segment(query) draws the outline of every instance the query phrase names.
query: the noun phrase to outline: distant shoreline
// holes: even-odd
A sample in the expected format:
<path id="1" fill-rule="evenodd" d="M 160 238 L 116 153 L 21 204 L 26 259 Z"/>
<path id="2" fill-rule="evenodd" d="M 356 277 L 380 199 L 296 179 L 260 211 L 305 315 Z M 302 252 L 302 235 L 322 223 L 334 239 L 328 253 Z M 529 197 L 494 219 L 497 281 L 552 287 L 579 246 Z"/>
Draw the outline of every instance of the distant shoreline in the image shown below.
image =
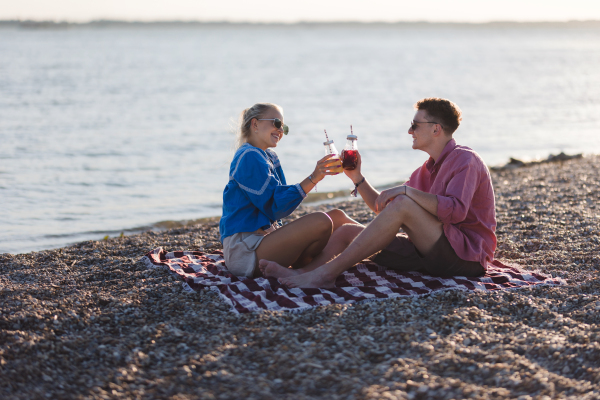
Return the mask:
<path id="1" fill-rule="evenodd" d="M 541 21 L 499 21 L 477 22 L 441 22 L 419 21 L 396 21 L 392 22 L 384 21 L 363 22 L 359 21 L 308 21 L 286 22 L 263 22 L 225 21 L 175 20 L 134 21 L 122 20 L 95 20 L 84 22 L 80 22 L 60 20 L 22 20 L 0 20 L 0 28 L 11 27 L 25 29 L 63 29 L 85 27 L 100 28 L 123 27 L 212 27 L 221 26 L 228 27 L 245 26 L 267 27 L 272 26 L 276 27 L 321 26 L 334 26 L 338 27 L 349 26 L 374 27 L 473 27 L 489 27 L 493 28 L 516 27 L 539 28 L 600 28 L 600 20 Z"/>

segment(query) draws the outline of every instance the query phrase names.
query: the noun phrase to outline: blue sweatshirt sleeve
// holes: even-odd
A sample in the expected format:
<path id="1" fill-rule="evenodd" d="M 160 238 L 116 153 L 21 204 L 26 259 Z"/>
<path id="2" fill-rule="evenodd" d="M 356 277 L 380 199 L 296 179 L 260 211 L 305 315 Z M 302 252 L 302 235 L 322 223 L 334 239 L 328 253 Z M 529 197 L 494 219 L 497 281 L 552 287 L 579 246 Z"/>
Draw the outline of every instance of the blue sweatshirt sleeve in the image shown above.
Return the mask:
<path id="1" fill-rule="evenodd" d="M 257 209 L 269 218 L 273 222 L 287 216 L 293 212 L 306 196 L 300 185 L 286 185 L 282 170 L 279 165 L 274 165 L 274 160 L 268 157 L 266 153 L 256 148 L 249 148 L 242 153 L 233 167 L 230 178 L 235 180 L 246 196 Z"/>

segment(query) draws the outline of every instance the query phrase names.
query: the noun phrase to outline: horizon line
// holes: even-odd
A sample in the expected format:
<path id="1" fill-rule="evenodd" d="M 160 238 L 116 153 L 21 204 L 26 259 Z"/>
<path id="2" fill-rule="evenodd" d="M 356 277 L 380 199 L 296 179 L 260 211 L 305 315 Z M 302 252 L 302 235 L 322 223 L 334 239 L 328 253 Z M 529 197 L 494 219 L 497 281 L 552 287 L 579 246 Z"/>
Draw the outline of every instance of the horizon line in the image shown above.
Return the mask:
<path id="1" fill-rule="evenodd" d="M 178 19 L 135 20 L 125 19 L 105 19 L 99 18 L 86 21 L 43 19 L 8 19 L 0 20 L 0 25 L 51 26 L 79 26 L 103 24 L 138 25 L 157 25 L 161 24 L 170 25 L 180 24 L 215 25 L 327 25 L 341 25 L 345 24 L 368 25 L 422 24 L 437 25 L 490 25 L 501 24 L 524 25 L 530 24 L 535 25 L 542 25 L 557 24 L 562 25 L 599 24 L 600 20 L 596 19 L 546 20 L 500 20 L 478 21 L 444 21 L 410 20 L 385 21 L 379 20 L 370 21 L 350 20 L 333 20 L 329 21 L 309 20 L 302 20 L 285 22 L 265 21 L 242 21 L 220 20 L 200 20 L 194 19 L 190 20 Z"/>

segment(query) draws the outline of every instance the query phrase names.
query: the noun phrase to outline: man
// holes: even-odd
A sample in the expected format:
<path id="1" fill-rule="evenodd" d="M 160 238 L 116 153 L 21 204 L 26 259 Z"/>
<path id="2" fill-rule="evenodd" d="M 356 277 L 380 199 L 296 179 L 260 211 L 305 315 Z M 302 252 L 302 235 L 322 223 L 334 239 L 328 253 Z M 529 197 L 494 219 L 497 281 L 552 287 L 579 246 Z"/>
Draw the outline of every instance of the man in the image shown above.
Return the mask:
<path id="1" fill-rule="evenodd" d="M 413 138 L 412 148 L 428 153 L 430 158 L 414 172 L 405 184 L 379 193 L 363 177 L 360 168 L 344 172 L 354 183 L 366 204 L 378 215 L 368 226 L 356 225 L 344 225 L 334 232 L 322 254 L 301 270 L 291 270 L 262 259 L 259 264 L 266 276 L 273 276 L 288 287 L 333 287 L 337 276 L 365 258 L 370 257 L 379 264 L 398 271 L 417 271 L 436 276 L 479 276 L 484 274 L 487 263 L 492 262 L 496 244 L 495 229 L 496 225 L 494 195 L 489 171 L 479 155 L 469 148 L 456 144 L 453 135 L 462 119 L 459 107 L 448 99 L 426 98 L 415 103 L 416 112 L 408 132 Z M 405 233 L 398 234 L 400 227 Z"/>

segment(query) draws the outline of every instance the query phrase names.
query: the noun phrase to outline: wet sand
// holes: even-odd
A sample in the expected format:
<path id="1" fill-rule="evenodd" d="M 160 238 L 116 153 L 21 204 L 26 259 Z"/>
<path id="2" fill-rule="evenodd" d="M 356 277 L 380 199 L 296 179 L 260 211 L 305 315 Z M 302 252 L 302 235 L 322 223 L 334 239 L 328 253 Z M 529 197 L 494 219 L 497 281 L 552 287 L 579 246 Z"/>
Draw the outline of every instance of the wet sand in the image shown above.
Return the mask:
<path id="1" fill-rule="evenodd" d="M 88 241 L 65 248 L 19 255 L 1 254 L 0 262 L 0 399 L 66 398 L 277 399 L 497 399 L 501 398 L 540 399 L 559 398 L 600 399 L 600 368 L 600 156 L 588 156 L 581 159 L 513 167 L 492 172 L 497 203 L 498 243 L 496 258 L 567 279 L 568 286 L 531 288 L 493 293 L 450 292 L 414 299 L 400 299 L 355 305 L 331 305 L 296 314 L 275 312 L 235 315 L 210 291 L 188 294 L 166 271 L 145 269 L 138 261 L 148 250 L 161 246 L 169 251 L 185 249 L 210 251 L 219 247 L 217 219 L 209 219 L 198 225 L 101 241 Z M 334 204 L 361 222 L 368 222 L 374 216 L 360 200 Z M 290 219 L 332 206 L 301 207 Z"/>

